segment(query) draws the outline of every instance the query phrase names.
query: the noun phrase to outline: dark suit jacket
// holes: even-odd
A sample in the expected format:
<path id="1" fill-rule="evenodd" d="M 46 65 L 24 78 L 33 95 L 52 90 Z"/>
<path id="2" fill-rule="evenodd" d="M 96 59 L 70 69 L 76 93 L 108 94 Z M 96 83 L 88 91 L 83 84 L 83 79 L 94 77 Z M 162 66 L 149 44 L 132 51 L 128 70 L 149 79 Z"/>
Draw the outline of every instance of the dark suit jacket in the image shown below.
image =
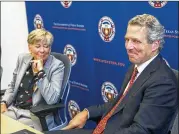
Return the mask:
<path id="1" fill-rule="evenodd" d="M 178 85 L 176 77 L 170 68 L 166 64 L 162 59 L 161 55 L 158 55 L 143 71 L 136 80 L 131 88 L 125 97 L 117 108 L 113 114 L 113 116 L 109 119 L 105 129 L 104 134 L 167 134 L 172 118 L 177 108 L 177 95 Z M 129 69 L 128 73 L 126 75 L 118 98 L 114 99 L 114 101 L 104 104 L 105 105 L 92 106 L 88 108 L 90 117 L 90 119 L 96 119 L 96 118 L 100 119 L 106 115 L 111 109 L 115 104 L 123 92 L 130 79 L 134 66 L 133 64 Z"/>

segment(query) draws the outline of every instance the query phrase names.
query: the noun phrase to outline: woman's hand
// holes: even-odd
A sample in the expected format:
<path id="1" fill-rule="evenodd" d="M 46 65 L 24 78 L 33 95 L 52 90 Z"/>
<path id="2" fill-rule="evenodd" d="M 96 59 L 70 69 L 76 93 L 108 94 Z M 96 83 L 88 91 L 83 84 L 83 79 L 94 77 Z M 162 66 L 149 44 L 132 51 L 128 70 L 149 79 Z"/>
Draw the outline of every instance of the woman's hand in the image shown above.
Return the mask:
<path id="1" fill-rule="evenodd" d="M 32 69 L 34 73 L 36 73 L 42 70 L 43 68 L 43 60 L 34 60 L 30 61 L 32 62 Z"/>
<path id="2" fill-rule="evenodd" d="M 1 103 L 1 113 L 3 113 L 7 111 L 7 107 L 5 103 Z"/>

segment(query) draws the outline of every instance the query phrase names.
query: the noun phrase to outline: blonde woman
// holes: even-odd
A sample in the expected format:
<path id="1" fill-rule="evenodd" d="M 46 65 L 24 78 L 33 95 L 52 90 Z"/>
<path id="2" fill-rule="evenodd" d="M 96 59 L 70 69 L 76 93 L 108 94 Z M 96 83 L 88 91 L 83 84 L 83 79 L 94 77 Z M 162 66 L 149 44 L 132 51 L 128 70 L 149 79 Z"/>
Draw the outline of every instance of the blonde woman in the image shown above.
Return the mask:
<path id="1" fill-rule="evenodd" d="M 30 53 L 24 54 L 20 54 L 18 58 L 16 67 L 13 73 L 13 77 L 11 82 L 8 87 L 2 99 L 1 104 L 1 112 L 10 117 L 34 128 L 41 131 L 41 127 L 40 123 L 34 122 L 32 121 L 29 109 L 34 106 L 44 103 L 51 105 L 57 103 L 59 100 L 62 83 L 64 72 L 64 64 L 59 60 L 54 57 L 55 56 L 50 55 L 51 50 L 51 46 L 53 42 L 53 36 L 50 32 L 43 29 L 36 29 L 31 32 L 28 36 L 28 47 Z M 49 129 L 56 126 L 53 116 L 49 115 L 46 119 Z"/>

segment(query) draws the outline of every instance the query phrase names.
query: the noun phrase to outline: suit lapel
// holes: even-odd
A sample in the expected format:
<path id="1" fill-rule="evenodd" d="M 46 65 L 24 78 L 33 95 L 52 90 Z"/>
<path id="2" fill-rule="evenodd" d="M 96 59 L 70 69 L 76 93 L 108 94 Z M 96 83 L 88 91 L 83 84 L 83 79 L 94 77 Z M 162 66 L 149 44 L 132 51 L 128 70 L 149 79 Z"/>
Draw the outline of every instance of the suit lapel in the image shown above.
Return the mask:
<path id="1" fill-rule="evenodd" d="M 113 103 L 112 106 L 112 107 L 108 109 L 105 113 L 104 115 L 103 113 L 103 118 L 111 109 L 111 108 L 115 107 L 114 106 L 117 102 L 121 96 L 125 89 L 125 88 L 127 85 L 129 81 L 133 71 L 134 65 L 131 65 L 126 74 L 122 85 L 119 93 L 117 97 L 117 98 L 114 99 L 112 103 Z"/>
<path id="2" fill-rule="evenodd" d="M 117 113 L 124 107 L 130 96 L 134 96 L 140 88 L 150 77 L 152 72 L 157 71 L 155 70 L 159 67 L 157 66 L 161 63 L 159 63 L 161 59 L 161 56 L 160 55 L 156 57 L 142 72 L 136 80 L 133 85 L 121 102 L 113 114 L 113 115 Z M 126 83 L 130 82 L 129 81 L 130 77 L 128 79 L 128 77 L 126 78 L 126 82 L 125 84 L 124 82 L 124 86 L 121 93 L 119 94 L 122 94 L 127 84 Z M 132 73 L 130 72 L 129 75 L 130 76 L 131 76 Z M 131 71 L 132 70 L 128 70 L 130 71 Z"/>
<path id="3" fill-rule="evenodd" d="M 49 56 L 44 66 L 44 70 L 46 74 L 48 74 L 49 68 L 51 65 L 53 59 L 52 55 L 49 55 Z"/>
<path id="4" fill-rule="evenodd" d="M 131 77 L 134 67 L 134 65 L 131 65 L 131 66 L 128 71 L 125 77 L 123 84 L 122 83 L 121 89 L 119 95 L 120 97 L 122 95 Z"/>
<path id="5" fill-rule="evenodd" d="M 29 66 L 30 61 L 32 58 L 30 55 L 26 58 L 22 58 L 22 62 L 21 60 L 22 63 L 21 68 L 19 72 L 19 74 L 17 78 L 16 86 L 17 90 L 19 86 L 22 79 L 24 75 L 24 74 Z"/>

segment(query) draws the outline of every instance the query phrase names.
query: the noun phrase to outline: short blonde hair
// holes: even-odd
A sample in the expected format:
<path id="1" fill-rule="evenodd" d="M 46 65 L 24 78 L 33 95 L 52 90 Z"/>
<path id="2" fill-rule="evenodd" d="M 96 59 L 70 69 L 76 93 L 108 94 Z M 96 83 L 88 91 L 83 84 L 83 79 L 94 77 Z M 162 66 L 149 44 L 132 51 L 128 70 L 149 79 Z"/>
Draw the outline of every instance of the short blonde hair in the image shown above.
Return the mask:
<path id="1" fill-rule="evenodd" d="M 34 30 L 29 33 L 27 41 L 29 45 L 31 45 L 43 40 L 45 40 L 47 44 L 47 45 L 51 46 L 53 42 L 54 37 L 53 36 L 50 32 L 44 29 L 36 29 Z"/>

